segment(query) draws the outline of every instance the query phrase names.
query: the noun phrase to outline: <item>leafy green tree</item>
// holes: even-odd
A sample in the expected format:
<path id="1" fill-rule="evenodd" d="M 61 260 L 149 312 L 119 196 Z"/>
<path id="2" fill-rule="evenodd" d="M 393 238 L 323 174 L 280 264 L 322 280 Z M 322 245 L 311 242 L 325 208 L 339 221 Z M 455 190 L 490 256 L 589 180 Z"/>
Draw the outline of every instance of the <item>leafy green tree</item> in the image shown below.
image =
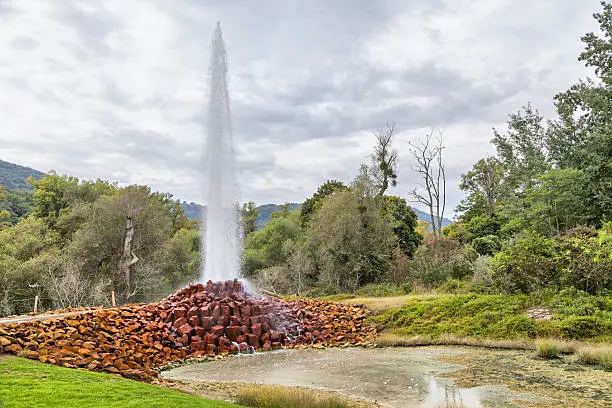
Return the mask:
<path id="1" fill-rule="evenodd" d="M 478 161 L 468 173 L 462 175 L 460 189 L 468 193 L 468 197 L 458 206 L 458 211 L 463 211 L 462 220 L 467 221 L 473 216 L 486 214 L 493 219 L 498 201 L 502 198 L 502 184 L 504 172 L 501 162 L 496 157 L 488 157 Z"/>
<path id="2" fill-rule="evenodd" d="M 33 197 L 33 213 L 36 217 L 44 219 L 47 224 L 52 227 L 61 214 L 68 212 L 69 207 L 83 203 L 89 203 L 93 202 L 103 195 L 113 194 L 116 190 L 116 185 L 110 184 L 101 180 L 93 182 L 88 181 L 80 182 L 76 177 L 66 176 L 60 176 L 52 171 L 39 180 L 30 177 L 26 180 L 34 188 Z"/>
<path id="3" fill-rule="evenodd" d="M 328 196 L 333 194 L 338 191 L 346 190 L 347 188 L 342 182 L 335 180 L 328 180 L 320 186 L 311 198 L 306 199 L 301 208 L 301 214 L 300 218 L 303 225 L 306 225 L 315 211 L 319 208 L 321 200 Z"/>
<path id="4" fill-rule="evenodd" d="M 243 233 L 245 237 L 252 233 L 256 230 L 256 226 L 255 222 L 258 216 L 259 216 L 259 212 L 254 202 L 250 201 L 251 202 L 244 203 L 241 208 L 241 213 L 242 227 Z"/>
<path id="5" fill-rule="evenodd" d="M 503 134 L 494 129 L 494 136 L 492 141 L 497 151 L 498 158 L 505 171 L 503 183 L 509 193 L 522 191 L 530 186 L 539 174 L 546 172 L 550 167 L 546 150 L 546 142 L 547 130 L 543 121 L 543 116 L 529 104 L 520 111 L 510 115 L 507 122 L 508 130 Z"/>
<path id="6" fill-rule="evenodd" d="M 394 234 L 396 235 L 400 249 L 409 257 L 413 255 L 422 240 L 422 236 L 416 232 L 418 218 L 416 214 L 406 202 L 406 200 L 395 196 L 384 196 L 383 212 L 390 216 Z"/>
<path id="7" fill-rule="evenodd" d="M 590 222 L 585 205 L 587 197 L 584 190 L 585 178 L 581 170 L 571 169 L 555 169 L 539 176 L 533 186 L 527 190 L 523 203 L 525 214 L 525 224 L 544 235 L 553 236 L 576 226 Z"/>
<path id="8" fill-rule="evenodd" d="M 330 285 L 343 290 L 354 290 L 362 285 L 382 279 L 386 276 L 394 250 L 397 246 L 397 238 L 393 232 L 393 226 L 389 217 L 385 216 L 382 210 L 383 201 L 373 198 L 364 200 L 351 191 L 340 191 L 324 199 L 308 225 L 307 238 L 307 245 L 313 257 L 313 263 L 318 275 L 318 283 L 325 285 Z"/>
<path id="9" fill-rule="evenodd" d="M 488 255 L 490 256 L 502 249 L 502 244 L 500 239 L 495 235 L 487 235 L 487 236 L 475 238 L 472 243 L 474 250 L 480 255 Z"/>
<path id="10" fill-rule="evenodd" d="M 299 240 L 302 234 L 302 229 L 300 223 L 300 211 L 294 211 L 290 213 L 285 213 L 281 211 L 273 214 L 274 215 L 268 224 L 261 230 L 256 231 L 248 235 L 245 244 L 243 259 L 243 274 L 248 278 L 255 276 L 258 271 L 275 266 L 278 266 L 285 262 L 291 254 L 289 250 L 292 243 Z"/>
<path id="11" fill-rule="evenodd" d="M 593 67 L 598 79 L 588 79 L 579 81 L 568 90 L 560 93 L 554 97 L 559 119 L 551 123 L 551 130 L 548 135 L 547 143 L 553 163 L 562 168 L 575 168 L 583 171 L 585 178 L 583 188 L 587 196 L 587 213 L 589 217 L 589 224 L 598 224 L 612 218 L 612 162 L 612 89 L 612 3 L 602 0 L 603 11 L 594 14 L 602 34 L 588 33 L 581 38 L 586 47 L 579 57 L 579 61 L 583 61 L 587 67 Z"/>

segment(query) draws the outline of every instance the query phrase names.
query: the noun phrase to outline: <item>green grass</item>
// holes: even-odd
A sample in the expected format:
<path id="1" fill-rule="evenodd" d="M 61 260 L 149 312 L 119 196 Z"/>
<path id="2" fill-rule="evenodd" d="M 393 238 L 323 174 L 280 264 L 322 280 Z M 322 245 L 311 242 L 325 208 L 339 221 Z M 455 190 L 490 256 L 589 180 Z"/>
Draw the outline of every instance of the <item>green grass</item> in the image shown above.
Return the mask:
<path id="1" fill-rule="evenodd" d="M 254 385 L 243 388 L 239 393 L 237 397 L 238 403 L 251 407 L 262 408 L 349 408 L 353 405 L 344 397 L 330 393 L 315 392 L 306 389 L 293 387 L 282 387 L 270 385 Z"/>
<path id="2" fill-rule="evenodd" d="M 69 407 L 88 408 L 92 407 L 115 408 L 143 407 L 152 408 L 222 408 L 238 407 L 238 405 L 217 401 L 208 400 L 176 391 L 107 374 L 64 368 L 15 357 L 7 357 L 0 360 L 0 407 L 5 408 L 30 407 Z"/>
<path id="3" fill-rule="evenodd" d="M 464 295 L 441 295 L 433 297 L 418 297 L 406 298 L 403 306 L 389 309 L 371 318 L 380 329 L 389 331 L 406 336 L 420 336 L 435 338 L 446 335 L 479 339 L 524 339 L 549 338 L 600 341 L 609 341 L 612 331 L 612 302 L 609 297 L 572 299 L 568 296 L 562 298 L 534 299 L 524 295 L 497 295 L 468 294 Z M 550 307 L 553 311 L 554 320 L 535 320 L 526 315 L 525 310 L 531 306 L 539 306 Z"/>

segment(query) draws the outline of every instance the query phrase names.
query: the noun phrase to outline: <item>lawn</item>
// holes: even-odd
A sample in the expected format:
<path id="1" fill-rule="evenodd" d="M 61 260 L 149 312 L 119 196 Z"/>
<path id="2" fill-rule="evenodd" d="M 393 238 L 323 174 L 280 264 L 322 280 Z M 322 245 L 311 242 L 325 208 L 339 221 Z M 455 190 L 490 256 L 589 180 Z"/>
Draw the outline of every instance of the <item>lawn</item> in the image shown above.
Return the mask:
<path id="1" fill-rule="evenodd" d="M 0 357 L 0 408 L 27 407 L 69 407 L 88 408 L 92 407 L 117 408 L 141 407 L 156 408 L 235 408 L 239 405 L 217 401 L 213 401 L 152 385 L 122 378 L 112 375 L 59 367 L 16 357 Z"/>

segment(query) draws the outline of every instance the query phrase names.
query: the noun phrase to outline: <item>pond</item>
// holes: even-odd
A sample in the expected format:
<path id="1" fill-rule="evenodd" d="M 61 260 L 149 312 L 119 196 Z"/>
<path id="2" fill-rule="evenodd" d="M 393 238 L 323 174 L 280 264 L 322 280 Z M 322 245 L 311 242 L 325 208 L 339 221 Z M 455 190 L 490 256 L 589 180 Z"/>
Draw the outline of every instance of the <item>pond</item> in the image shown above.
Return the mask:
<path id="1" fill-rule="evenodd" d="M 452 378 L 443 378 L 439 375 L 462 369 L 461 365 L 439 361 L 439 357 L 456 355 L 465 352 L 461 348 L 433 347 L 415 348 L 387 348 L 367 349 L 363 348 L 297 349 L 237 356 L 224 360 L 206 362 L 182 366 L 162 373 L 163 378 L 175 380 L 196 381 L 244 382 L 290 386 L 298 386 L 335 391 L 376 402 L 382 407 L 419 407 L 460 406 L 464 407 L 517 406 L 516 402 L 538 400 L 534 395 L 511 391 L 506 386 L 489 384 L 471 388 L 457 388 Z"/>

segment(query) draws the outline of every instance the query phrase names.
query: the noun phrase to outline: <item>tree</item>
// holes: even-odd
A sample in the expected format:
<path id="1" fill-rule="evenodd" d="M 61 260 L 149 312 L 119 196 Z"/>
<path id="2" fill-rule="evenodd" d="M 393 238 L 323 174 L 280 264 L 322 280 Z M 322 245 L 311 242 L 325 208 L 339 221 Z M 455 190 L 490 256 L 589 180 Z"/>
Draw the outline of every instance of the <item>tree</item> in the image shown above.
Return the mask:
<path id="1" fill-rule="evenodd" d="M 259 216 L 259 212 L 255 205 L 254 201 L 249 201 L 251 202 L 244 203 L 241 208 L 241 212 L 242 228 L 244 236 L 245 237 L 256 230 L 256 226 L 255 222 L 258 216 Z"/>
<path id="2" fill-rule="evenodd" d="M 394 122 L 388 122 L 384 127 L 377 129 L 374 133 L 376 140 L 376 145 L 371 158 L 372 162 L 371 172 L 374 178 L 378 190 L 377 195 L 382 197 L 390 185 L 396 187 L 397 179 L 397 161 L 398 157 L 397 150 L 392 147 L 392 143 L 396 128 Z"/>
<path id="3" fill-rule="evenodd" d="M 590 32 L 581 38 L 586 47 L 578 59 L 594 69 L 597 76 L 596 80 L 588 78 L 580 81 L 569 89 L 556 95 L 554 99 L 559 119 L 551 123 L 547 143 L 553 163 L 562 168 L 575 168 L 583 171 L 585 178 L 583 188 L 588 198 L 585 202 L 590 224 L 601 225 L 602 221 L 612 219 L 612 163 L 609 158 L 612 157 L 612 3 L 602 1 L 603 11 L 594 14 L 603 36 Z"/>
<path id="4" fill-rule="evenodd" d="M 318 209 L 320 202 L 326 197 L 335 193 L 335 192 L 347 189 L 347 187 L 342 182 L 335 180 L 328 180 L 321 185 L 311 198 L 306 199 L 301 208 L 301 213 L 300 218 L 302 225 L 306 225 L 314 212 Z"/>
<path id="5" fill-rule="evenodd" d="M 414 253 L 422 240 L 422 236 L 416 231 L 417 227 L 418 218 L 416 214 L 406 202 L 406 200 L 395 196 L 384 196 L 385 201 L 384 203 L 383 212 L 390 217 L 393 228 L 393 231 L 397 238 L 399 247 L 406 256 L 411 257 Z"/>
<path id="6" fill-rule="evenodd" d="M 444 215 L 446 200 L 446 178 L 445 167 L 443 161 L 443 151 L 444 147 L 441 134 L 435 141 L 433 138 L 433 131 L 426 135 L 425 140 L 419 140 L 410 143 L 410 151 L 416 163 L 412 169 L 419 174 L 421 181 L 418 188 L 413 189 L 410 195 L 414 198 L 416 202 L 426 205 L 429 211 L 431 223 L 434 235 L 441 236 L 442 220 Z"/>
<path id="7" fill-rule="evenodd" d="M 319 283 L 343 290 L 354 290 L 362 285 L 386 278 L 393 251 L 398 245 L 390 218 L 384 215 L 382 208 L 382 201 L 376 197 L 363 200 L 351 190 L 339 192 L 322 200 L 321 205 L 308 225 L 306 236 L 306 244 L 311 254 Z"/>
<path id="8" fill-rule="evenodd" d="M 585 208 L 585 204 L 587 197 L 584 190 L 585 178 L 582 171 L 575 169 L 555 169 L 538 177 L 534 185 L 527 191 L 523 201 L 525 224 L 541 234 L 551 237 L 577 226 L 586 224 L 589 218 Z"/>
<path id="9" fill-rule="evenodd" d="M 491 141 L 496 148 L 498 157 L 505 171 L 504 178 L 504 185 L 509 194 L 516 192 L 520 193 L 534 182 L 537 176 L 547 171 L 550 167 L 547 156 L 546 147 L 546 139 L 547 131 L 543 123 L 543 117 L 529 104 L 520 111 L 510 115 L 507 122 L 508 130 L 503 134 L 494 129 L 494 136 Z"/>
<path id="10" fill-rule="evenodd" d="M 502 194 L 503 167 L 498 159 L 494 157 L 488 157 L 478 161 L 468 173 L 462 175 L 460 187 L 461 190 L 468 192 L 468 196 L 457 209 L 463 210 L 470 216 L 477 215 L 481 211 L 475 206 L 485 206 L 480 210 L 491 218 L 494 216 L 496 205 Z M 470 217 L 462 218 L 465 221 L 469 221 Z"/>

